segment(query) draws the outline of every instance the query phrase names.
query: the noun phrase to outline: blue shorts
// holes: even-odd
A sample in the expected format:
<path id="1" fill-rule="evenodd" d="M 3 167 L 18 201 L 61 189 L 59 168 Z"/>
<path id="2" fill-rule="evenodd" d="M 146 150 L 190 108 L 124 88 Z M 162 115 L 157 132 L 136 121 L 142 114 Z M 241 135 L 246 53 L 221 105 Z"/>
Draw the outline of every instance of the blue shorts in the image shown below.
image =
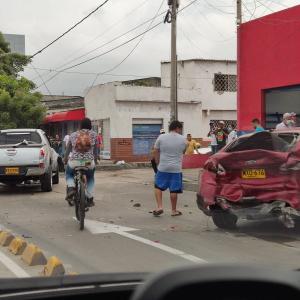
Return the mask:
<path id="1" fill-rule="evenodd" d="M 174 173 L 162 172 L 158 171 L 155 176 L 155 188 L 160 189 L 158 190 L 164 191 L 168 189 L 170 190 L 170 193 L 182 193 L 183 188 L 182 185 L 182 173 Z"/>

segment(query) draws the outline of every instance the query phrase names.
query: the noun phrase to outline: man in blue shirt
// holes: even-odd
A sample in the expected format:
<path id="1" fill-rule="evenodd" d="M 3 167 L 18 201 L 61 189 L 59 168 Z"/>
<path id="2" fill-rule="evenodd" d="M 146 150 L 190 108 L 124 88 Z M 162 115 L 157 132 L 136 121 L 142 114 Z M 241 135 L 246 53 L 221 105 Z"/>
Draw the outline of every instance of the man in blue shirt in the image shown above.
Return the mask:
<path id="1" fill-rule="evenodd" d="M 260 120 L 256 118 L 252 120 L 252 124 L 255 130 L 255 132 L 259 132 L 264 131 L 266 130 L 261 126 L 260 121 Z"/>

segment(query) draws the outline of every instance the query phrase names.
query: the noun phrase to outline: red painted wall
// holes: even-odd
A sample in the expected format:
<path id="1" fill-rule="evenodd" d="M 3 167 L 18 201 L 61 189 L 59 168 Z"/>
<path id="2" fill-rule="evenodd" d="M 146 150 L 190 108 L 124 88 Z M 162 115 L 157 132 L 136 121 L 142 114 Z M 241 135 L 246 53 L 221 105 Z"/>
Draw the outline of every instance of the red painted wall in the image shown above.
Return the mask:
<path id="1" fill-rule="evenodd" d="M 251 120 L 256 117 L 261 119 L 264 123 L 264 89 L 295 85 L 300 83 L 300 5 L 242 24 L 239 28 L 238 33 L 238 76 L 239 80 L 238 91 L 238 126 L 239 130 L 251 130 Z"/>

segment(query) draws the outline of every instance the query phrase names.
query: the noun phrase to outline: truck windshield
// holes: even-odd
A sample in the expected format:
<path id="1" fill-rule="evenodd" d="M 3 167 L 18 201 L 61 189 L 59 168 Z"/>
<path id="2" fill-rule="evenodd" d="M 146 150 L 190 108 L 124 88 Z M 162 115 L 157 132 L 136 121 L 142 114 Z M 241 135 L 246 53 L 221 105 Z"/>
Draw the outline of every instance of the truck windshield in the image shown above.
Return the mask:
<path id="1" fill-rule="evenodd" d="M 1 133 L 0 134 L 0 145 L 13 145 L 21 142 L 25 140 L 29 142 L 32 142 L 36 144 L 41 144 L 42 141 L 40 135 L 36 132 L 3 132 Z"/>

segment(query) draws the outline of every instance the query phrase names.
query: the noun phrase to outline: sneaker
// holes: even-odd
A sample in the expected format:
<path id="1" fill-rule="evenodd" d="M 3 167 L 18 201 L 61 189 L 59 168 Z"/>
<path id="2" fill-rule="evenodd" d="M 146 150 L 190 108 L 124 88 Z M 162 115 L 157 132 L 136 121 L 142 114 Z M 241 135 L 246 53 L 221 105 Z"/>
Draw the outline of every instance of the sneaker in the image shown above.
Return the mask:
<path id="1" fill-rule="evenodd" d="M 91 198 L 87 198 L 88 206 L 88 207 L 92 207 L 95 206 L 95 203 L 92 196 Z"/>
<path id="2" fill-rule="evenodd" d="M 65 200 L 70 204 L 68 205 L 73 206 L 74 204 L 73 198 L 75 194 L 75 188 L 73 187 L 67 187 L 67 194 Z"/>

